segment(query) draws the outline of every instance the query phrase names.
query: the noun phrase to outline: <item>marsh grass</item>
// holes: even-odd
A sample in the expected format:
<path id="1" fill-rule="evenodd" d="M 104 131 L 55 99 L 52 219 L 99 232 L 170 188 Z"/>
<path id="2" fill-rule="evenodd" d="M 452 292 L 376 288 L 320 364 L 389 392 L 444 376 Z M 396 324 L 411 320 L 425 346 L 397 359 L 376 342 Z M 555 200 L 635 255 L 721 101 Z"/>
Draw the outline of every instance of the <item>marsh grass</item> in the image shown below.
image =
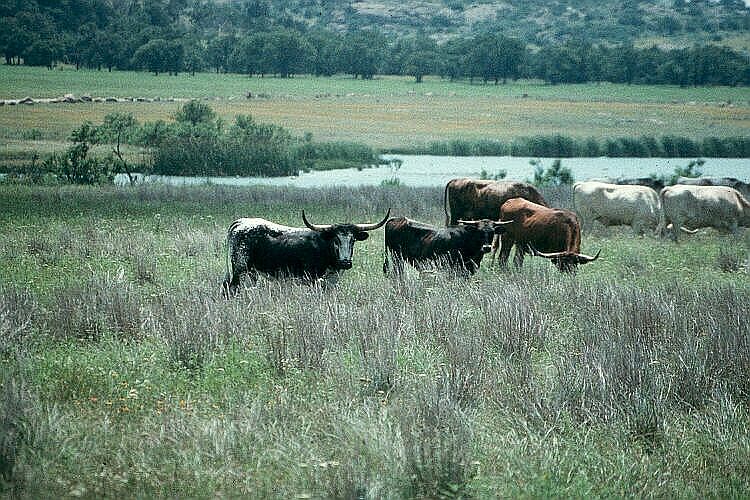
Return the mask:
<path id="1" fill-rule="evenodd" d="M 125 282 L 122 274 L 115 275 L 94 276 L 81 286 L 76 286 L 60 291 L 57 295 L 55 305 L 49 308 L 45 325 L 51 335 L 60 338 L 72 338 L 96 340 L 106 333 L 111 333 L 127 339 L 137 337 L 140 333 L 139 299 L 134 294 L 132 285 Z"/>
<path id="2" fill-rule="evenodd" d="M 35 408 L 35 400 L 29 389 L 28 385 L 18 373 L 9 373 L 8 369 L 4 367 L 2 392 L 0 394 L 0 491 L 20 493 L 23 483 L 23 475 L 17 469 L 18 455 L 27 451 L 34 438 L 30 421 L 34 419 L 32 412 Z"/>
<path id="3" fill-rule="evenodd" d="M 1 286 L 0 291 L 0 357 L 5 357 L 23 352 L 31 343 L 32 328 L 38 321 L 40 311 L 35 299 L 27 289 L 14 286 Z"/>
<path id="4" fill-rule="evenodd" d="M 702 233 L 678 245 L 614 228 L 584 234 L 584 247 L 604 248 L 600 261 L 582 267 L 575 276 L 561 275 L 545 260 L 529 258 L 521 270 L 499 271 L 487 263 L 470 279 L 437 269 L 423 274 L 409 267 L 400 281 L 382 275 L 383 241 L 379 231 L 355 247 L 355 266 L 331 289 L 263 277 L 226 301 L 220 295 L 226 226 L 236 216 L 260 216 L 298 226 L 301 207 L 315 222 L 377 220 L 390 206 L 417 219 L 442 223 L 441 189 L 328 188 L 322 189 L 200 187 L 58 188 L 0 187 L 2 276 L 9 284 L 0 289 L 1 377 L 9 442 L 2 450 L 18 495 L 32 497 L 82 496 L 203 497 L 210 496 L 404 498 L 528 496 L 609 496 L 742 495 L 750 486 L 748 422 L 750 355 L 749 287 L 743 272 L 724 273 L 714 262 L 722 246 L 747 250 L 748 238 Z"/>

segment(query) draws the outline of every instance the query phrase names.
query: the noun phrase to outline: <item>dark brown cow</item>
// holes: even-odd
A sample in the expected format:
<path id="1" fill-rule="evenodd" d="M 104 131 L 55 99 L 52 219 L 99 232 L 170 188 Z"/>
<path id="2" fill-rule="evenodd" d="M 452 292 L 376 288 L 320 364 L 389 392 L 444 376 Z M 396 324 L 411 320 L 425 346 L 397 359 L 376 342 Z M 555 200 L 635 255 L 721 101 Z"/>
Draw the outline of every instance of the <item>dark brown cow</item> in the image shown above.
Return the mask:
<path id="1" fill-rule="evenodd" d="M 580 224 L 575 213 L 569 210 L 548 208 L 521 198 L 515 198 L 505 202 L 501 208 L 501 221 L 514 221 L 506 227 L 501 237 L 500 266 L 506 266 L 512 245 L 516 246 L 514 262 L 517 267 L 522 266 L 525 253 L 550 259 L 559 270 L 565 272 L 573 272 L 578 264 L 583 264 L 597 260 L 599 253 L 592 257 L 580 253 Z M 493 244 L 493 256 L 497 248 Z"/>
<path id="2" fill-rule="evenodd" d="M 385 235 L 386 257 L 383 267 L 384 274 L 389 272 L 389 255 L 393 262 L 396 275 L 403 273 L 403 263 L 407 262 L 419 269 L 430 265 L 445 264 L 462 273 L 474 274 L 478 268 L 484 255 L 492 249 L 491 243 L 496 234 L 501 234 L 508 223 L 501 223 L 487 219 L 472 221 L 459 220 L 459 225 L 443 228 L 439 228 L 403 217 L 389 219 L 385 226 Z"/>
<path id="3" fill-rule="evenodd" d="M 548 204 L 540 192 L 533 186 L 525 182 L 511 181 L 478 180 L 466 178 L 457 178 L 450 181 L 446 184 L 444 195 L 444 210 L 446 217 L 446 226 L 456 225 L 459 219 L 468 220 L 477 220 L 481 219 L 500 220 L 500 208 L 506 200 L 513 198 L 523 198 L 546 207 Z"/>

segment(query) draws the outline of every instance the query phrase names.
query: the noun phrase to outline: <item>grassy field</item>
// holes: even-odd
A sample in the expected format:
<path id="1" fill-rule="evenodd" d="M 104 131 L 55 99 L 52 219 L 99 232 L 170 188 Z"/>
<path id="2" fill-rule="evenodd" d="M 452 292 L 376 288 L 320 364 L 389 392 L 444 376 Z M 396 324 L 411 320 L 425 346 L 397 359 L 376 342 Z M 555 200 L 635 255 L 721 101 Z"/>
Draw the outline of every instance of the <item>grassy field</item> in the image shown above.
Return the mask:
<path id="1" fill-rule="evenodd" d="M 583 252 L 602 250 L 602 257 L 573 276 L 562 276 L 541 259 L 529 259 L 521 272 L 484 268 L 470 280 L 410 272 L 399 287 L 382 276 L 383 231 L 356 245 L 354 266 L 335 289 L 326 291 L 284 282 L 262 282 L 229 302 L 218 298 L 223 273 L 225 228 L 237 216 L 259 216 L 298 226 L 302 207 L 316 222 L 377 220 L 387 210 L 437 224 L 442 223 L 441 189 L 377 188 L 310 189 L 142 186 L 130 189 L 5 186 L 0 187 L 0 464 L 5 495 L 30 498 L 70 496 L 109 497 L 443 498 L 655 496 L 666 497 L 743 497 L 750 487 L 750 403 L 749 232 L 726 236 L 707 229 L 678 243 L 634 236 L 624 229 L 591 227 L 583 235 Z M 554 204 L 564 203 L 564 192 L 544 192 Z"/>
<path id="2" fill-rule="evenodd" d="M 155 77 L 147 73 L 79 71 L 0 66 L 0 98 L 53 97 L 68 93 L 105 96 L 205 98 L 224 120 L 231 122 L 237 114 L 252 114 L 257 120 L 281 125 L 299 136 L 310 131 L 317 140 L 352 141 L 383 149 L 418 147 L 437 140 L 466 139 L 508 140 L 520 137 L 559 134 L 576 138 L 600 138 L 675 135 L 693 138 L 747 136 L 750 129 L 750 94 L 746 88 L 689 88 L 600 84 L 551 86 L 531 83 L 513 83 L 500 86 L 450 82 L 432 78 L 419 85 L 407 78 L 385 77 L 364 81 L 341 76 L 330 78 L 248 78 L 240 75 L 206 74 Z M 99 124 L 106 114 L 116 111 L 130 112 L 140 121 L 169 120 L 181 103 L 139 103 L 12 106 L 0 106 L 0 155 L 15 155 L 36 147 L 31 140 L 62 141 L 85 119 Z M 246 91 L 262 98 L 244 99 Z"/>

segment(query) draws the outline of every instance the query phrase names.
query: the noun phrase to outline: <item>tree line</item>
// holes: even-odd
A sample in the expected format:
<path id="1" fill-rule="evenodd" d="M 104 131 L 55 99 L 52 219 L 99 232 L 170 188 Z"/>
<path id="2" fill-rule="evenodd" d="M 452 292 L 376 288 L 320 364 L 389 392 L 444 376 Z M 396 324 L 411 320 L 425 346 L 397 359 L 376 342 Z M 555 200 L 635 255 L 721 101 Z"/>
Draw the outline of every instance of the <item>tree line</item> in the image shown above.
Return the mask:
<path id="1" fill-rule="evenodd" d="M 611 46 L 578 40 L 532 48 L 523 41 L 492 30 L 461 36 L 439 43 L 424 33 L 392 39 L 376 29 L 361 29 L 343 33 L 319 28 L 309 28 L 287 19 L 272 18 L 267 4 L 261 1 L 246 1 L 236 5 L 238 20 L 228 31 L 204 29 L 196 22 L 179 21 L 189 1 L 124 2 L 117 9 L 100 0 L 63 0 L 59 11 L 42 8 L 42 0 L 29 2 L 11 1 L 9 6 L 0 7 L 0 50 L 7 64 L 22 64 L 52 67 L 59 63 L 101 70 L 147 70 L 155 74 L 206 71 L 239 73 L 248 75 L 289 77 L 296 74 L 330 75 L 346 73 L 365 80 L 381 74 L 413 76 L 418 83 L 427 75 L 494 83 L 521 78 L 539 79 L 550 84 L 600 82 L 693 85 L 750 85 L 750 58 L 728 47 L 709 45 L 678 49 L 639 48 L 627 43 Z"/>

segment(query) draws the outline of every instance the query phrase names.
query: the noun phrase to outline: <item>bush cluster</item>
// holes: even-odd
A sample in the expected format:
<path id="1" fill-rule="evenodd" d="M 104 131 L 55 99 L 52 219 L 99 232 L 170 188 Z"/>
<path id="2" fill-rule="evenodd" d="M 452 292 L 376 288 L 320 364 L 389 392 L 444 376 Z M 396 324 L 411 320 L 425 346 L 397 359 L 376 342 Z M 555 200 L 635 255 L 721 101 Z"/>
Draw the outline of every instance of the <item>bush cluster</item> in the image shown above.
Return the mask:
<path id="1" fill-rule="evenodd" d="M 520 156 L 565 158 L 570 157 L 667 157 L 671 158 L 710 157 L 743 158 L 750 156 L 750 137 L 710 137 L 702 139 L 692 139 L 687 137 L 666 135 L 661 137 L 648 136 L 615 138 L 600 140 L 593 138 L 581 139 L 559 135 L 545 136 L 538 136 L 524 137 L 507 142 L 486 139 L 470 140 L 434 141 L 423 147 L 393 150 L 388 152 L 407 154 L 420 154 L 462 156 Z"/>

